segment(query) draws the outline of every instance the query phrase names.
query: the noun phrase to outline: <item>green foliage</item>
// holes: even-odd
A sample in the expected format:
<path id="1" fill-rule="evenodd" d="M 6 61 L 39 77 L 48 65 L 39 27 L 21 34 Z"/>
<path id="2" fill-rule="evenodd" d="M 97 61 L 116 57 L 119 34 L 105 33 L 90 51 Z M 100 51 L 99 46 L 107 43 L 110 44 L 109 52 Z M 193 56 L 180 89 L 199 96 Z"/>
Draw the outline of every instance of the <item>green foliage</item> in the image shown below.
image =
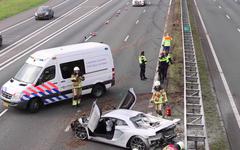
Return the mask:
<path id="1" fill-rule="evenodd" d="M 37 6 L 43 3 L 49 1 L 47 0 L 0 0 L 0 20 L 2 20 L 6 18 L 17 14 L 21 12 Z"/>

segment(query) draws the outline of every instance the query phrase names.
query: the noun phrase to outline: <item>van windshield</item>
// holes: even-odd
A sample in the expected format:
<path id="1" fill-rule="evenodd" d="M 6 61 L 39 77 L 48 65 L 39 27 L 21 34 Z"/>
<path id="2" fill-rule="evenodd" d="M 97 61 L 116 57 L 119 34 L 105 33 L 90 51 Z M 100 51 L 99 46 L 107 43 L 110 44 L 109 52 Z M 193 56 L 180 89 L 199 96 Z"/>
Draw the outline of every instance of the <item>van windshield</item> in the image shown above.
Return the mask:
<path id="1" fill-rule="evenodd" d="M 37 66 L 26 63 L 25 63 L 15 76 L 14 79 L 22 82 L 29 83 L 33 83 L 39 74 L 42 68 L 42 67 Z"/>

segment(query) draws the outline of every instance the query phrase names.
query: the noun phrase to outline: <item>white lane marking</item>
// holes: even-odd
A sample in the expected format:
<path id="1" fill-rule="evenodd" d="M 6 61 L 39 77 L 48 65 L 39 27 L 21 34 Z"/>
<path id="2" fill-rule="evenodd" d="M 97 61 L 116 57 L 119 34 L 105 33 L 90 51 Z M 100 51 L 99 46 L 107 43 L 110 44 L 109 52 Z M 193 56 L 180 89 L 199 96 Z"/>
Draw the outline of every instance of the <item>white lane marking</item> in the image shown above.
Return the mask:
<path id="1" fill-rule="evenodd" d="M 237 28 L 237 31 L 240 32 L 240 28 Z"/>
<path id="2" fill-rule="evenodd" d="M 139 20 L 137 20 L 136 23 L 137 25 L 139 22 Z"/>
<path id="3" fill-rule="evenodd" d="M 2 117 L 8 110 L 9 109 L 5 109 L 0 113 L 0 117 Z"/>
<path id="4" fill-rule="evenodd" d="M 36 43 L 30 47 L 19 53 L 11 58 L 7 60 L 3 63 L 0 66 L 4 65 L 0 70 L 1 71 L 10 65 L 26 55 L 30 53 L 42 45 L 59 35 L 70 28 L 76 24 L 80 22 L 86 18 L 99 10 L 104 7 L 108 4 L 114 0 L 111 0 L 109 1 L 103 5 L 99 7 L 100 6 L 95 7 L 95 8 L 88 12 L 84 15 L 73 21 L 68 24 L 55 32 Z M 3 64 L 7 64 L 5 65 Z"/>
<path id="5" fill-rule="evenodd" d="M 228 14 L 224 15 L 226 16 L 226 18 L 230 20 L 231 19 L 229 15 Z"/>
<path id="6" fill-rule="evenodd" d="M 144 13 L 147 11 L 144 9 L 143 12 Z"/>
<path id="7" fill-rule="evenodd" d="M 124 40 L 126 43 L 129 38 L 129 36 L 128 34 Z"/>
<path id="8" fill-rule="evenodd" d="M 71 126 L 69 125 L 65 128 L 64 132 L 68 132 L 69 131 Z"/>
<path id="9" fill-rule="evenodd" d="M 205 32 L 208 42 L 216 64 L 220 75 L 224 85 L 224 87 L 227 93 L 227 95 L 231 105 L 235 118 L 238 124 L 239 129 L 240 127 L 240 116 L 239 112 L 235 103 L 229 87 L 224 74 L 220 64 L 214 48 L 211 40 L 207 31 L 205 24 L 203 20 L 200 12 L 198 8 L 198 6 L 196 2 L 196 0 L 194 0 L 200 20 Z"/>
<path id="10" fill-rule="evenodd" d="M 92 35 L 91 35 L 84 40 L 85 42 L 92 38 Z"/>
<path id="11" fill-rule="evenodd" d="M 11 29 L 23 24 L 35 18 L 33 17 L 31 17 L 27 19 L 16 24 L 6 28 L 4 30 L 0 31 L 0 33 L 3 33 Z M 54 9 L 60 6 L 69 1 L 70 0 L 66 0 L 53 7 L 52 8 Z"/>
<path id="12" fill-rule="evenodd" d="M 88 1 L 90 0 L 85 0 L 85 1 L 77 6 L 73 9 L 72 9 L 55 20 L 49 23 L 35 31 L 28 35 L 17 41 L 11 45 L 7 47 L 0 51 L 0 57 L 4 55 L 10 51 L 14 50 L 14 48 L 15 48 L 29 40 L 39 34 L 43 32 L 54 25 L 61 21 L 65 19 L 65 17 L 69 16 L 75 12 L 84 4 Z"/>
<path id="13" fill-rule="evenodd" d="M 65 31 L 65 29 L 67 29 L 72 26 L 73 23 L 74 25 L 87 17 L 88 16 L 92 14 L 97 9 L 99 8 L 97 7 L 95 7 L 95 8 L 85 14 L 77 19 L 71 22 L 55 32 L 49 35 L 43 39 L 31 46 L 23 51 L 22 51 L 16 55 L 15 55 L 11 58 L 10 58 L 2 63 L 1 62 L 0 66 L 4 66 L 0 68 L 0 72 L 2 70 L 14 62 L 27 54 L 31 52 L 42 45 L 47 42 L 61 33 Z"/>
<path id="14" fill-rule="evenodd" d="M 217 5 L 219 6 L 217 7 L 221 9 L 223 7 L 221 5 Z"/>

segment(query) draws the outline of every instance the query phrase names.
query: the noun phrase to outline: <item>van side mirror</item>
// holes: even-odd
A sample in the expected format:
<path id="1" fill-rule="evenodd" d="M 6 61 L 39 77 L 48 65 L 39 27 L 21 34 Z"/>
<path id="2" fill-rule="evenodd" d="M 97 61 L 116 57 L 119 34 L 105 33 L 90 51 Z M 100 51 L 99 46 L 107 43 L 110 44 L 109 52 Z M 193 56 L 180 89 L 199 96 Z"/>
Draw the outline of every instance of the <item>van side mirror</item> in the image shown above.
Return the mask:
<path id="1" fill-rule="evenodd" d="M 43 78 L 44 77 L 40 76 L 36 84 L 36 86 L 37 86 L 43 83 Z"/>

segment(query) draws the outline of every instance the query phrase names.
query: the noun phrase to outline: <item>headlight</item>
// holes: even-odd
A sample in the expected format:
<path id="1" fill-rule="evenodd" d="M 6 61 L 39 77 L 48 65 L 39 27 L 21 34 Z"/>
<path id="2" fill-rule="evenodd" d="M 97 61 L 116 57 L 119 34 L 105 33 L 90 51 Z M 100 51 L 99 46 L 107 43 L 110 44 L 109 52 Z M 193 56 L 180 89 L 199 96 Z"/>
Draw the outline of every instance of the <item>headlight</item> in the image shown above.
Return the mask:
<path id="1" fill-rule="evenodd" d="M 49 15 L 49 12 L 45 12 L 45 15 Z"/>
<path id="2" fill-rule="evenodd" d="M 36 11 L 34 15 L 37 16 L 38 15 Z"/>
<path id="3" fill-rule="evenodd" d="M 23 95 L 23 93 L 17 93 L 13 94 L 11 101 L 12 100 L 14 102 L 19 102 L 21 98 Z"/>

